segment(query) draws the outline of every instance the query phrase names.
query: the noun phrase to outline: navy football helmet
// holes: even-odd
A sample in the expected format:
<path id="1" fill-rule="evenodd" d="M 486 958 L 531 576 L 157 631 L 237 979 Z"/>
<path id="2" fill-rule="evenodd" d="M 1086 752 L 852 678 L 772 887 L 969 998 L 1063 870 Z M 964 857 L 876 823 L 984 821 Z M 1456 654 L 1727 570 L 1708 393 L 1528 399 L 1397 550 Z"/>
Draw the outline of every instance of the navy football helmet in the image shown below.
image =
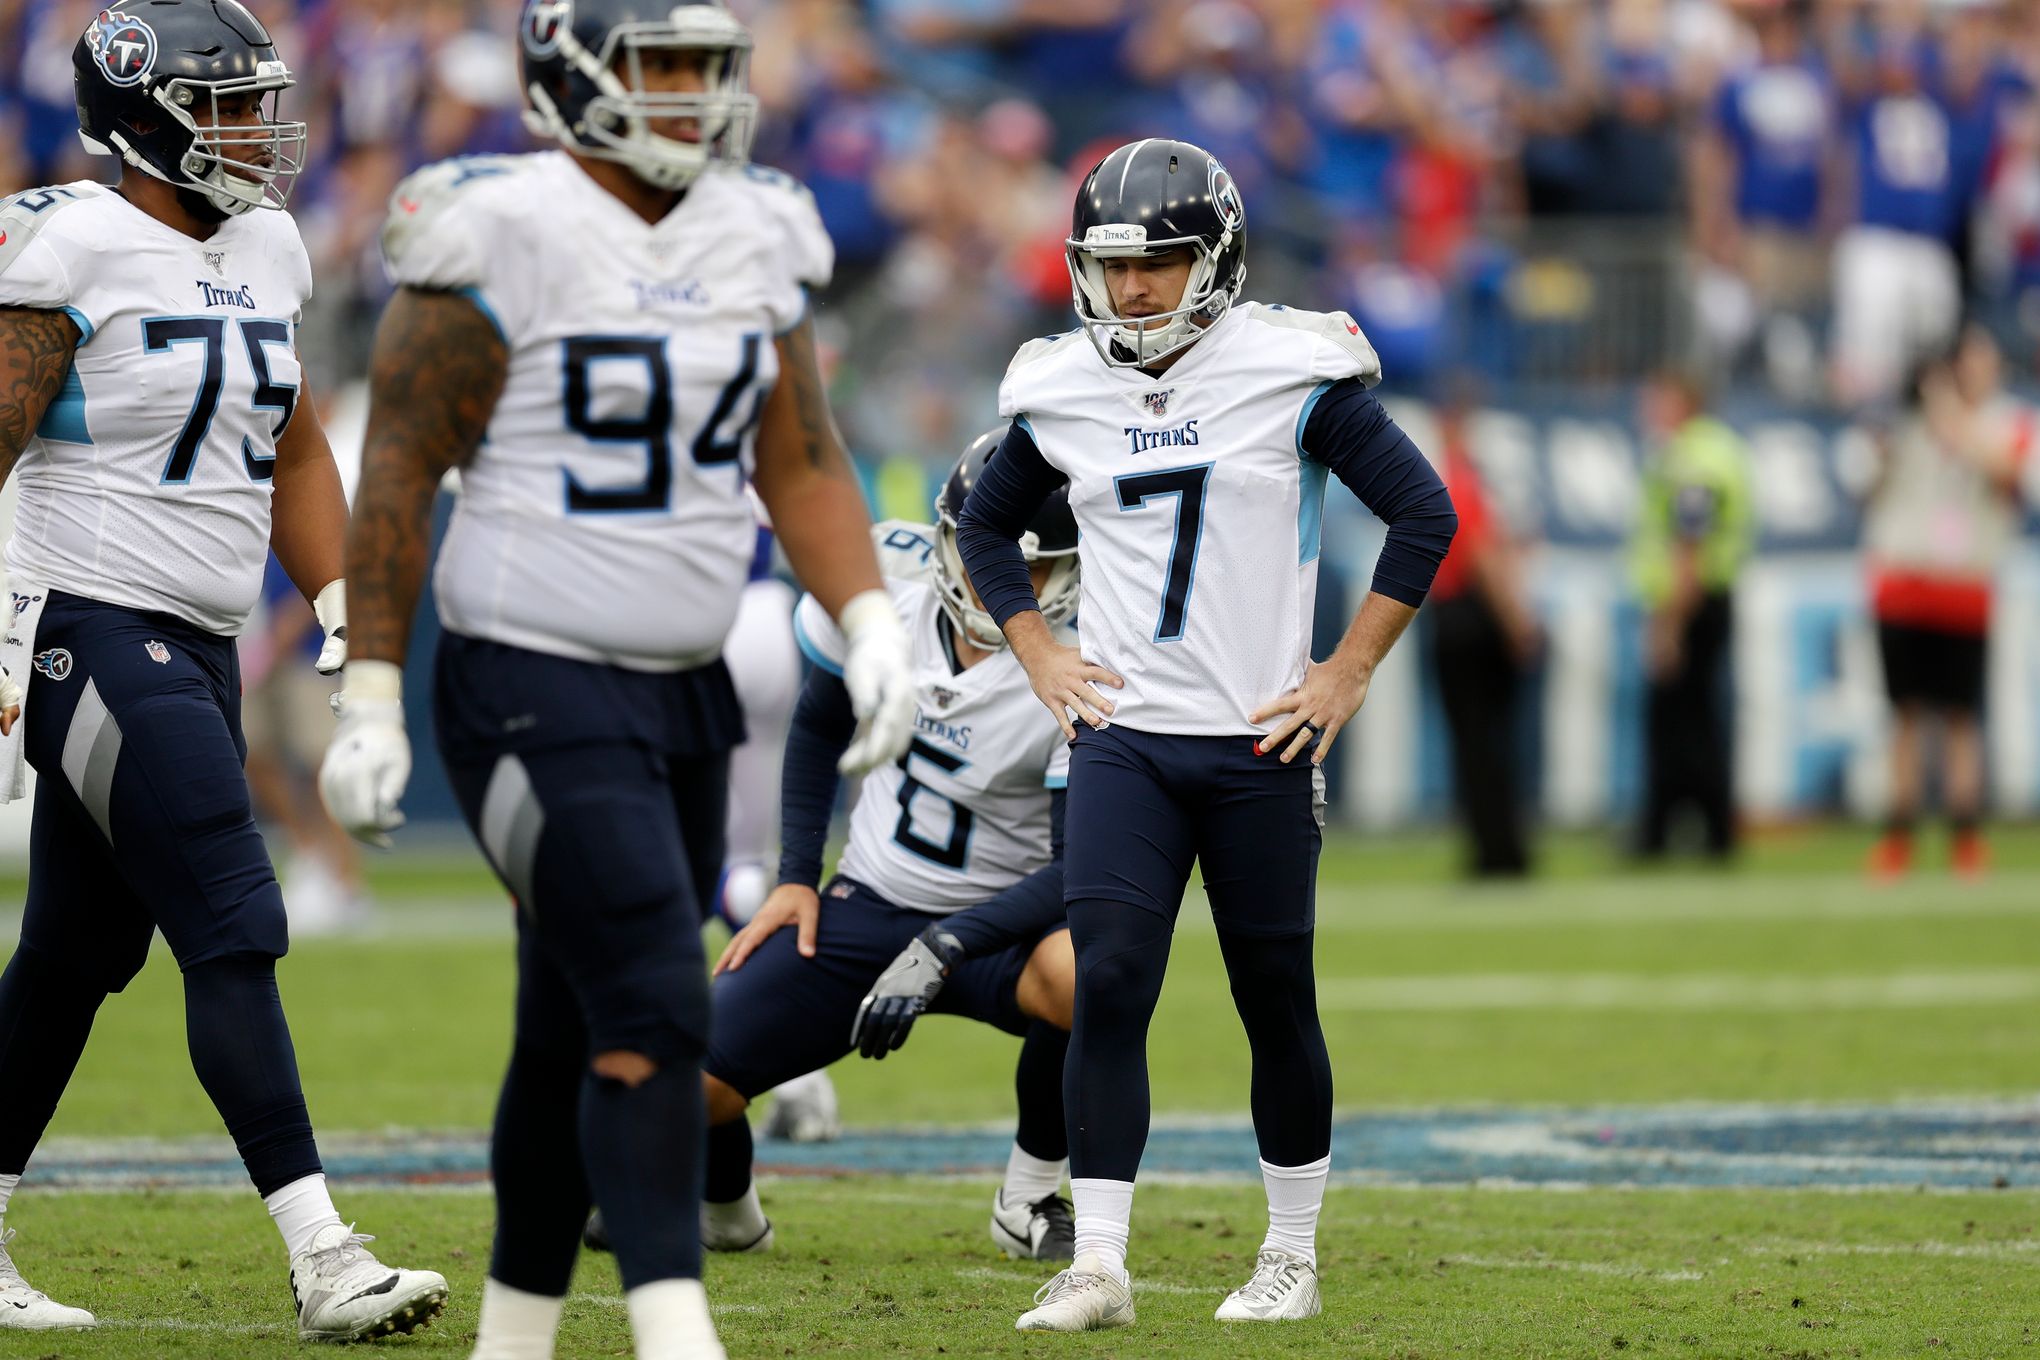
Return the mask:
<path id="1" fill-rule="evenodd" d="M 713 160 L 739 164 L 747 160 L 757 121 L 758 100 L 746 89 L 751 37 L 721 0 L 526 0 L 520 27 L 523 78 L 530 104 L 525 120 L 536 134 L 552 138 L 576 153 L 621 162 L 652 187 L 669 190 L 683 189 Z M 708 55 L 707 89 L 688 93 L 647 90 L 642 63 L 647 50 L 696 49 Z M 686 120 L 699 132 L 695 142 L 653 132 L 654 121 Z"/>
<path id="2" fill-rule="evenodd" d="M 1240 295 L 1245 275 L 1245 212 L 1239 189 L 1223 165 L 1206 151 L 1186 142 L 1152 138 L 1123 146 L 1106 156 L 1086 177 L 1076 197 L 1066 255 L 1078 317 L 1090 340 L 1110 365 L 1132 367 L 1147 366 L 1193 343 L 1205 327 L 1223 317 Z M 1195 261 L 1177 309 L 1145 318 L 1123 318 L 1116 313 L 1105 281 L 1103 260 L 1157 256 L 1179 247 L 1191 248 Z"/>
<path id="3" fill-rule="evenodd" d="M 999 626 L 973 597 L 957 543 L 956 524 L 970 491 L 999 446 L 1007 430 L 1002 425 L 977 436 L 958 460 L 937 498 L 937 551 L 933 562 L 939 603 L 950 620 L 977 647 L 993 651 L 1007 645 Z M 1055 566 L 1038 596 L 1043 616 L 1052 625 L 1074 614 L 1079 600 L 1078 528 L 1068 500 L 1067 485 L 1056 489 L 1034 515 L 1019 543 L 1028 563 L 1051 558 Z"/>
<path id="4" fill-rule="evenodd" d="M 194 191 L 221 214 L 236 215 L 258 207 L 283 209 L 303 161 L 307 125 L 277 119 L 277 97 L 296 83 L 265 28 L 238 0 L 123 0 L 124 6 L 99 10 L 72 51 L 81 141 L 92 153 L 113 155 L 160 180 Z M 222 119 L 221 100 L 250 94 L 258 96 L 254 121 Z"/>

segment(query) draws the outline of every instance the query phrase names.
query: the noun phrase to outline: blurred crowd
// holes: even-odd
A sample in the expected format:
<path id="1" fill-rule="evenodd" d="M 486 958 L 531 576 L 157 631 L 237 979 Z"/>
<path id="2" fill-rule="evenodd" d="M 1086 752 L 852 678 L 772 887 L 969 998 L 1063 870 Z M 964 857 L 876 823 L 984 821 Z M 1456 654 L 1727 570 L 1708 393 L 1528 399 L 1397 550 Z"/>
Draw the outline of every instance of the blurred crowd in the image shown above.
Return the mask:
<path id="1" fill-rule="evenodd" d="M 1062 327 L 1069 293 L 1059 250 L 1074 179 L 1111 143 L 1153 133 L 1195 140 L 1229 163 L 1250 205 L 1252 294 L 1356 311 L 1400 387 L 1419 388 L 1470 362 L 1490 381 L 1632 379 L 1670 361 L 1848 407 L 1893 399 L 1910 364 L 1973 314 L 1996 331 L 2018 370 L 2031 368 L 2040 318 L 2040 0 L 732 0 L 757 35 L 752 81 L 767 110 L 755 155 L 807 181 L 838 245 L 839 278 L 826 307 L 846 425 L 861 453 L 942 463 L 984 422 L 992 386 L 1016 337 Z M 312 124 L 313 157 L 294 204 L 314 253 L 321 295 L 300 344 L 328 386 L 359 372 L 382 289 L 374 238 L 388 190 L 409 167 L 451 154 L 523 148 L 512 0 L 255 0 L 301 78 L 294 111 Z M 70 51 L 94 0 L 0 0 L 0 190 L 96 173 L 72 135 Z"/>
<path id="2" fill-rule="evenodd" d="M 838 250 L 837 278 L 817 311 L 839 417 L 885 515 L 924 517 L 937 475 L 994 415 L 996 382 L 1018 341 L 1070 325 L 1063 245 L 1075 183 L 1114 144 L 1152 134 L 1196 141 L 1228 163 L 1249 206 L 1249 296 L 1353 311 L 1381 351 L 1393 392 L 1430 397 L 1443 416 L 1440 456 L 1462 508 L 1462 541 L 1428 612 L 1478 871 L 1520 873 L 1529 859 L 1505 726 L 1543 645 L 1505 516 L 1488 513 L 1464 427 L 1469 391 L 1503 404 L 1553 383 L 1633 386 L 1650 464 L 1634 575 L 1649 616 L 1651 780 L 1639 848 L 1660 849 L 1679 805 L 1697 809 L 1714 853 L 1730 844 L 1725 667 L 1733 568 L 1747 552 L 1749 508 L 1733 432 L 1707 421 L 1704 393 L 1757 392 L 1867 420 L 1887 450 L 1942 451 L 1892 480 L 1877 532 L 1916 548 L 1901 526 L 1945 501 L 1998 527 L 1951 537 L 2002 550 L 2016 499 L 1996 464 L 2007 442 L 1955 457 L 1966 418 L 1931 376 L 1960 334 L 1993 336 L 2015 386 L 2040 367 L 2040 0 L 729 0 L 756 37 L 751 82 L 765 109 L 754 158 L 792 171 L 811 188 Z M 409 168 L 451 155 L 526 149 L 512 0 L 251 0 L 300 78 L 286 112 L 311 124 L 310 165 L 291 203 L 313 256 L 318 292 L 298 338 L 313 382 L 330 393 L 359 377 L 386 290 L 375 243 L 389 192 Z M 70 52 L 95 0 L 0 0 L 0 191 L 111 172 L 82 153 L 74 133 Z M 1961 695 L 1900 693 L 1893 836 L 1919 804 L 1919 712 L 1945 707 L 1954 726 L 1958 826 L 1974 828 L 1970 742 L 1980 667 L 1969 591 L 1952 669 L 1939 642 L 1890 634 L 1922 620 L 1886 617 L 1891 543 L 1872 544 L 1885 668 L 1965 676 Z M 335 900 L 359 893 L 351 863 L 320 845 L 324 822 L 279 780 L 274 803 L 306 862 L 331 860 Z M 1963 562 L 1965 588 L 1987 579 L 1991 561 Z"/>

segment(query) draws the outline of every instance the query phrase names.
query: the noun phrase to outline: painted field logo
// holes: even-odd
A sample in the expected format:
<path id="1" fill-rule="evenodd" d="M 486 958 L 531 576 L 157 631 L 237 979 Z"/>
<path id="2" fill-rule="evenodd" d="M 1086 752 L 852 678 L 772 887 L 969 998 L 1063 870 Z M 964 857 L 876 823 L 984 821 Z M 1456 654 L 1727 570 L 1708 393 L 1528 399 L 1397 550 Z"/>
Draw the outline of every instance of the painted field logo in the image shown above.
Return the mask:
<path id="1" fill-rule="evenodd" d="M 73 667 L 73 659 L 68 650 L 59 648 L 47 650 L 34 656 L 32 664 L 36 671 L 55 681 L 61 681 L 67 678 Z"/>
<path id="2" fill-rule="evenodd" d="M 127 87 L 139 84 L 151 73 L 158 50 L 157 38 L 150 26 L 135 17 L 117 10 L 101 10 L 87 29 L 86 40 L 102 75 L 114 86 Z"/>
<path id="3" fill-rule="evenodd" d="M 158 640 L 150 640 L 145 645 L 145 651 L 151 660 L 159 664 L 166 664 L 172 659 L 168 648 Z"/>

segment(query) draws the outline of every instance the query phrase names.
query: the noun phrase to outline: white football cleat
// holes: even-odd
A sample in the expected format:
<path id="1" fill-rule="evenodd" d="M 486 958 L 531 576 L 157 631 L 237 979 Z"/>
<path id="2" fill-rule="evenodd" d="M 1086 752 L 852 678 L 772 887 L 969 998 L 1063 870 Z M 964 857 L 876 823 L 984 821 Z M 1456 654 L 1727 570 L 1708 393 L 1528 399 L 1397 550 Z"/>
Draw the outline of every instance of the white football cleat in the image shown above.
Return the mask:
<path id="1" fill-rule="evenodd" d="M 1258 1254 L 1255 1271 L 1247 1283 L 1231 1293 L 1214 1314 L 1217 1321 L 1274 1321 L 1307 1319 L 1319 1315 L 1322 1310 L 1321 1292 L 1315 1268 L 1303 1257 L 1265 1247 Z"/>
<path id="2" fill-rule="evenodd" d="M 364 1246 L 373 1237 L 352 1232 L 351 1225 L 333 1224 L 319 1231 L 307 1251 L 292 1258 L 290 1275 L 293 1296 L 298 1305 L 299 1339 L 309 1341 L 352 1341 L 411 1332 L 427 1324 L 443 1310 L 449 1293 L 446 1279 L 436 1272 L 397 1269 L 380 1263 Z"/>
<path id="3" fill-rule="evenodd" d="M 1020 1316 L 1015 1325 L 1017 1330 L 1067 1332 L 1098 1330 L 1129 1325 L 1136 1320 L 1129 1280 L 1122 1274 L 1106 1270 L 1095 1255 L 1086 1252 L 1035 1294 L 1036 1307 Z"/>
<path id="4" fill-rule="evenodd" d="M 836 1090 L 826 1071 L 819 1070 L 779 1085 L 772 1091 L 773 1101 L 762 1129 L 763 1137 L 798 1143 L 835 1141 L 842 1131 Z"/>
<path id="5" fill-rule="evenodd" d="M 16 1234 L 12 1229 L 0 1233 L 0 1330 L 87 1330 L 98 1325 L 95 1316 L 86 1310 L 59 1304 L 27 1283 L 16 1268 L 7 1249 Z"/>
<path id="6" fill-rule="evenodd" d="M 1018 1202 L 1008 1206 L 1002 1188 L 995 1196 L 990 1225 L 991 1238 L 1009 1258 L 1043 1261 L 1070 1261 L 1074 1253 L 1074 1219 L 1070 1201 L 1052 1193 L 1032 1203 Z"/>

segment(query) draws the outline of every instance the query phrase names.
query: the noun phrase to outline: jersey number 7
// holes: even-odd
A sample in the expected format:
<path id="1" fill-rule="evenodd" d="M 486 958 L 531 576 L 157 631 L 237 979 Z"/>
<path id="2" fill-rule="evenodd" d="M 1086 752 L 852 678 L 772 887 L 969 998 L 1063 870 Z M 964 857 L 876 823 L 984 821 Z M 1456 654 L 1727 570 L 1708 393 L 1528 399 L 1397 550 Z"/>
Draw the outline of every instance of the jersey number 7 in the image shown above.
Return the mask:
<path id="1" fill-rule="evenodd" d="M 1201 538 L 1204 506 L 1212 463 L 1116 477 L 1114 481 L 1118 507 L 1122 512 L 1142 510 L 1150 500 L 1175 496 L 1174 536 L 1167 561 L 1160 613 L 1153 639 L 1156 643 L 1180 641 L 1184 637 L 1186 615 Z"/>

